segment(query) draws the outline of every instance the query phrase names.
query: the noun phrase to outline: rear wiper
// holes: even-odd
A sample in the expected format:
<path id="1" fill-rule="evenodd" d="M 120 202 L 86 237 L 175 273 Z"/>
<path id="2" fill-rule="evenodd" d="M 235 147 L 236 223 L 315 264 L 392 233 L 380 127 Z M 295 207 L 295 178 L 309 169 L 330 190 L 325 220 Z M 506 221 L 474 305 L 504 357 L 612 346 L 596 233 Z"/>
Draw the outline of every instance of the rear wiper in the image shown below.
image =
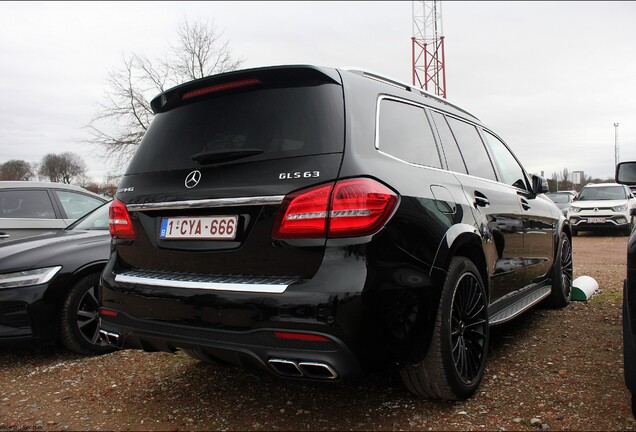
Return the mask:
<path id="1" fill-rule="evenodd" d="M 260 154 L 265 151 L 261 149 L 233 149 L 229 150 L 225 149 L 213 150 L 197 153 L 190 156 L 192 160 L 202 165 L 206 165 L 225 162 L 238 159 Z"/>

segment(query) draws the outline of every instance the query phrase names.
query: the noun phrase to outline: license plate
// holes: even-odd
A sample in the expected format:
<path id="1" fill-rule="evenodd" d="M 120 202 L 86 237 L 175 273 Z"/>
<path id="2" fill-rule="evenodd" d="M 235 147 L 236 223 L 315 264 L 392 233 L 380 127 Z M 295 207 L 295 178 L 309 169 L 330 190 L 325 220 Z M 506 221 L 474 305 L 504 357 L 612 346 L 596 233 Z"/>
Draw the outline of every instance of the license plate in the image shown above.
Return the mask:
<path id="1" fill-rule="evenodd" d="M 606 222 L 606 218 L 588 218 L 587 221 L 589 223 L 604 223 Z"/>
<path id="2" fill-rule="evenodd" d="M 159 235 L 159 239 L 201 239 L 224 240 L 233 240 L 236 236 L 238 217 L 236 214 L 229 216 L 210 216 L 188 217 L 163 217 Z"/>

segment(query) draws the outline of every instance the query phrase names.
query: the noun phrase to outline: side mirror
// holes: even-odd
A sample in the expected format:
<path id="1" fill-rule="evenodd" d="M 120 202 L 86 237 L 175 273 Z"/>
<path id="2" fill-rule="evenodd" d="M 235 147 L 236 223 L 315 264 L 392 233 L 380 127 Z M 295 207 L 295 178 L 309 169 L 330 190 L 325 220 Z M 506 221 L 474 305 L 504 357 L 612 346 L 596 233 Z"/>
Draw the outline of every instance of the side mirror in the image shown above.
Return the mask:
<path id="1" fill-rule="evenodd" d="M 629 162 L 622 162 L 618 164 L 616 168 L 615 179 L 617 183 L 629 185 L 636 185 L 636 161 L 631 161 Z"/>
<path id="2" fill-rule="evenodd" d="M 549 191 L 549 187 L 547 179 L 537 175 L 532 174 L 534 175 L 530 176 L 532 177 L 532 185 L 534 193 L 538 195 L 539 194 L 546 193 Z"/>

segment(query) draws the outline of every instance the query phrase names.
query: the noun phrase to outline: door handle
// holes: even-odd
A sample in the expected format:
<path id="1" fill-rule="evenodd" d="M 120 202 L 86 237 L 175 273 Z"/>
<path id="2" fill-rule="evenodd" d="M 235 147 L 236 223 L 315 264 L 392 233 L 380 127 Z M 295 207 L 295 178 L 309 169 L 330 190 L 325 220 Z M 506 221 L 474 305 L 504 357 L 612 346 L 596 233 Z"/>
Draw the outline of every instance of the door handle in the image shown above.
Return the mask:
<path id="1" fill-rule="evenodd" d="M 0 239 L 5 239 L 10 238 L 10 235 L 3 232 L 0 232 Z"/>
<path id="2" fill-rule="evenodd" d="M 476 192 L 475 191 L 474 202 L 475 207 L 487 207 L 491 204 L 490 203 L 486 196 L 478 192 Z"/>

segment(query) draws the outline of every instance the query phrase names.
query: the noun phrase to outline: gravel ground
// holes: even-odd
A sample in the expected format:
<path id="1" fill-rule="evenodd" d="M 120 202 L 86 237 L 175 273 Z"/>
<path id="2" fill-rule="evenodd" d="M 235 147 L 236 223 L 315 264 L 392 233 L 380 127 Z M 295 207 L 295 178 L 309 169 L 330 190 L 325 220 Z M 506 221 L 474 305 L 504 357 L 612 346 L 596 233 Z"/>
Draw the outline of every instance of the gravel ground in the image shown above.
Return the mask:
<path id="1" fill-rule="evenodd" d="M 601 291 L 589 302 L 576 302 L 562 311 L 536 308 L 510 323 L 493 328 L 486 375 L 479 390 L 471 400 L 463 402 L 433 402 L 412 397 L 403 387 L 395 369 L 368 376 L 364 380 L 342 383 L 308 383 L 284 380 L 261 373 L 201 364 L 182 354 L 146 353 L 135 351 L 123 351 L 99 357 L 83 357 L 67 353 L 60 348 L 49 348 L 36 353 L 24 349 L 0 348 L 0 430 L 386 430 L 634 430 L 636 425 L 630 411 L 630 397 L 623 381 L 621 319 L 622 282 L 625 270 L 627 237 L 583 234 L 574 239 L 575 276 L 590 275 L 600 283 Z"/>

